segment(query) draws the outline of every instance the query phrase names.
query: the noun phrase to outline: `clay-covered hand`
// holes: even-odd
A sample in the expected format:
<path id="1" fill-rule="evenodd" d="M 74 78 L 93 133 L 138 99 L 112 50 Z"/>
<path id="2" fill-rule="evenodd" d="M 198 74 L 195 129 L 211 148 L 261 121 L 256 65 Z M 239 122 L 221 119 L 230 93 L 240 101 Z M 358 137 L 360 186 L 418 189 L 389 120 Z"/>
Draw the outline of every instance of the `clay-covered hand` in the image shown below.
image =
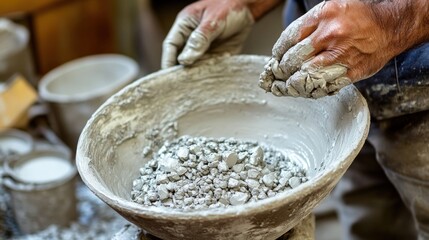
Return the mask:
<path id="1" fill-rule="evenodd" d="M 351 83 L 370 77 L 378 71 L 391 59 L 403 51 L 425 40 L 420 31 L 427 21 L 428 2 L 424 0 L 407 1 L 369 0 L 331 0 L 320 3 L 285 29 L 273 47 L 272 56 L 260 78 L 260 87 L 278 96 L 299 96 L 316 98 L 336 93 L 343 87 Z"/>
<path id="2" fill-rule="evenodd" d="M 216 54 L 228 53 L 233 54 L 239 53 L 243 43 L 251 29 L 254 19 L 248 6 L 249 0 L 201 0 L 190 5 L 183 9 L 178 15 L 171 29 L 163 43 L 162 68 L 172 67 L 178 63 L 185 65 L 190 65 L 207 53 Z"/>

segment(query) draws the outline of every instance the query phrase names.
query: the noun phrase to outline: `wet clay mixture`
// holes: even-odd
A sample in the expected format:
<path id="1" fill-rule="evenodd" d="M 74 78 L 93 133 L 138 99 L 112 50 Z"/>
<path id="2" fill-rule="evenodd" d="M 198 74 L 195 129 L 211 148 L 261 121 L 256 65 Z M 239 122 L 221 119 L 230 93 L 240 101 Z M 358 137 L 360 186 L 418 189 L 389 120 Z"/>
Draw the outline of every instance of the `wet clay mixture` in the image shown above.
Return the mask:
<path id="1" fill-rule="evenodd" d="M 239 205 L 273 196 L 283 191 L 294 188 L 307 181 L 307 172 L 302 167 L 291 161 L 281 152 L 253 141 L 242 141 L 232 138 L 212 138 L 184 136 L 171 142 L 167 142 L 155 153 L 153 158 L 140 169 L 140 177 L 133 181 L 132 198 L 135 202 L 148 206 L 162 206 L 186 210 L 195 209 L 214 208 Z"/>

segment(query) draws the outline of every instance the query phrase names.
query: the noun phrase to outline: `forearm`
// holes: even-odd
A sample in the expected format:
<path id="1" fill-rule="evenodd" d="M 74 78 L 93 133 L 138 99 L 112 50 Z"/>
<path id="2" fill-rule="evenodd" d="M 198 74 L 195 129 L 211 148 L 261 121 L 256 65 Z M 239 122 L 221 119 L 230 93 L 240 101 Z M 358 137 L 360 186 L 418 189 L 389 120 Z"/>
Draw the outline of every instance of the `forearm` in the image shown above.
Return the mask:
<path id="1" fill-rule="evenodd" d="M 249 8 L 255 20 L 256 21 L 263 17 L 263 16 L 271 10 L 273 9 L 281 3 L 284 2 L 281 0 L 250 0 Z"/>
<path id="2" fill-rule="evenodd" d="M 390 32 L 392 47 L 394 47 L 398 54 L 414 46 L 424 42 L 429 41 L 429 1 L 425 0 L 361 0 L 361 1 L 371 5 L 375 22 L 379 24 L 382 29 L 385 29 Z"/>

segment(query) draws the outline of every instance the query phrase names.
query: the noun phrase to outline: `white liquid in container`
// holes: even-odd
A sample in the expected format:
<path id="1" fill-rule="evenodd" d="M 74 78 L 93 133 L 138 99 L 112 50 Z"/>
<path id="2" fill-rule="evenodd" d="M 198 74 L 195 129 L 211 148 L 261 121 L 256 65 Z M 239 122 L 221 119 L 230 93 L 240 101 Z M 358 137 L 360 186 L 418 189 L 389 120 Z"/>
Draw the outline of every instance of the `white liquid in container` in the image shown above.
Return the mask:
<path id="1" fill-rule="evenodd" d="M 70 162 L 64 159 L 58 157 L 52 156 L 41 156 L 27 161 L 21 165 L 15 168 L 15 173 L 18 178 L 23 181 L 33 183 L 46 183 L 58 180 L 63 178 L 69 175 L 73 168 Z"/>
<path id="2" fill-rule="evenodd" d="M 23 154 L 28 152 L 31 150 L 31 146 L 28 142 L 23 139 L 17 137 L 11 136 L 0 136 L 0 152 L 8 154 L 12 153 Z"/>

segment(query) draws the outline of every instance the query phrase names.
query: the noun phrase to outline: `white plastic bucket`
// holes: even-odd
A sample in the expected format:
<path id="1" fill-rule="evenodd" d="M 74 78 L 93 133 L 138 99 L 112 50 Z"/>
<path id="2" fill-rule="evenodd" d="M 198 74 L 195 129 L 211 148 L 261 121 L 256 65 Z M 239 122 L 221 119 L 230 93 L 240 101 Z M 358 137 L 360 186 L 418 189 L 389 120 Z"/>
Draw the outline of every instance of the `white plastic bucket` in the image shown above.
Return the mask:
<path id="1" fill-rule="evenodd" d="M 112 54 L 105 54 L 101 55 L 95 55 L 77 59 L 57 67 L 42 78 L 39 84 L 39 92 L 42 99 L 50 103 L 55 129 L 65 142 L 73 149 L 75 149 L 79 135 L 85 124 L 92 114 L 106 99 L 136 78 L 138 73 L 138 66 L 136 62 L 130 58 L 122 55 Z"/>
<path id="2" fill-rule="evenodd" d="M 16 24 L 9 20 L 5 18 L 0 18 L 0 82 L 5 82 L 12 76 L 17 73 L 24 75 L 31 82 L 33 82 L 34 74 L 33 64 L 31 60 L 31 56 L 30 52 L 28 48 L 29 39 L 29 35 L 28 30 L 24 27 L 20 25 Z"/>

